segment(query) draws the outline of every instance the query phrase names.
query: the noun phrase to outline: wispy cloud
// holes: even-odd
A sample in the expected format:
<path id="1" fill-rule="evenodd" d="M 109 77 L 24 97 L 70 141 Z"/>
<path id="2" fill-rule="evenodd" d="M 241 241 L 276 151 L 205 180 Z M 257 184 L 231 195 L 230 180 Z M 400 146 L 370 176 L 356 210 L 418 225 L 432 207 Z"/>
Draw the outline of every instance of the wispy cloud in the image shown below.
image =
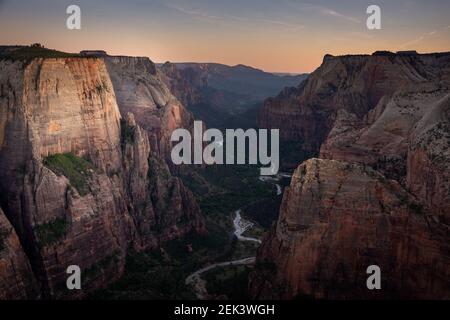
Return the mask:
<path id="1" fill-rule="evenodd" d="M 422 35 L 417 38 L 402 44 L 399 47 L 403 49 L 410 46 L 415 45 L 421 42 L 425 39 L 425 35 Z"/>
<path id="2" fill-rule="evenodd" d="M 261 24 L 261 23 L 274 25 L 286 28 L 290 30 L 296 30 L 304 28 L 304 26 L 300 24 L 295 24 L 287 22 L 274 19 L 255 18 L 247 17 L 242 17 L 231 15 L 218 15 L 197 9 L 192 9 L 169 3 L 163 3 L 164 6 L 168 8 L 187 15 L 209 21 L 215 23 L 219 20 L 222 22 L 241 22 L 255 24 Z"/>
<path id="3" fill-rule="evenodd" d="M 337 12 L 333 10 L 324 7 L 320 8 L 320 14 L 331 16 L 348 21 L 356 23 L 361 23 L 361 20 L 357 18 Z"/>
<path id="4" fill-rule="evenodd" d="M 402 49 L 413 46 L 413 45 L 417 45 L 417 44 L 422 42 L 428 38 L 434 36 L 439 33 L 439 30 L 432 30 L 434 31 L 427 32 L 420 35 L 416 38 L 409 41 L 400 45 L 399 47 Z M 443 29 L 445 29 L 450 28 L 450 26 L 447 27 Z"/>
<path id="5" fill-rule="evenodd" d="M 164 6 L 168 8 L 187 15 L 203 18 L 211 20 L 216 20 L 221 18 L 221 17 L 214 15 L 195 9 L 189 9 L 175 4 L 167 3 L 163 3 Z"/>
<path id="6" fill-rule="evenodd" d="M 299 12 L 304 13 L 308 13 L 324 15 L 329 17 L 333 17 L 341 20 L 348 21 L 354 23 L 361 23 L 363 20 L 345 13 L 339 12 L 328 7 L 307 2 L 295 0 L 284 0 L 286 4 L 288 4 L 291 8 L 295 8 Z"/>
<path id="7" fill-rule="evenodd" d="M 292 30 L 295 30 L 304 28 L 304 25 L 299 24 L 295 24 L 287 22 L 274 19 L 266 19 L 243 17 L 233 16 L 229 15 L 225 15 L 224 18 L 227 18 L 234 21 L 238 21 L 250 23 L 258 23 L 256 24 L 263 23 L 270 24 L 285 27 Z"/>

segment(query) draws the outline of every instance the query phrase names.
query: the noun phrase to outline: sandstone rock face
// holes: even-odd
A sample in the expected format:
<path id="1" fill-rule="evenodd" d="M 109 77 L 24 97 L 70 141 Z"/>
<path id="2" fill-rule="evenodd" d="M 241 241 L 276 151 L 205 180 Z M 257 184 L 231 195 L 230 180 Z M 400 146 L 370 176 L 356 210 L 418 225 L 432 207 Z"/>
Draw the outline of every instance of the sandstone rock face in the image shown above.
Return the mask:
<path id="1" fill-rule="evenodd" d="M 200 210 L 192 194 L 183 184 L 180 179 L 172 176 L 168 168 L 176 172 L 177 168 L 172 166 L 170 157 L 171 149 L 170 136 L 175 129 L 180 128 L 192 129 L 194 118 L 174 96 L 164 82 L 161 74 L 150 59 L 142 57 L 113 57 L 109 56 L 104 58 L 111 76 L 119 108 L 123 116 L 128 113 L 132 115 L 131 123 L 126 124 L 130 134 L 135 140 L 141 138 L 150 140 L 150 145 L 144 148 L 150 148 L 152 166 L 145 168 L 140 165 L 130 164 L 138 169 L 138 175 L 133 177 L 135 184 L 147 192 L 139 192 L 138 202 L 140 210 L 148 211 L 147 221 L 143 223 L 141 214 L 134 215 L 141 229 L 148 230 L 152 226 L 157 228 L 160 232 L 145 232 L 146 242 L 153 243 L 159 241 L 166 241 L 185 234 L 193 229 L 202 234 L 206 232 Z M 149 152 L 135 150 L 135 154 L 144 154 Z M 138 156 L 139 164 L 144 164 L 142 156 Z M 154 207 L 148 206 L 151 198 Z M 135 198 L 136 191 L 132 191 L 132 198 Z M 124 150 L 125 158 L 129 151 Z M 141 149 L 142 143 L 136 145 Z M 132 175 L 137 173 L 132 169 Z"/>
<path id="2" fill-rule="evenodd" d="M 76 295 L 82 292 L 69 292 L 65 287 L 67 266 L 78 265 L 86 274 L 83 288 L 88 291 L 117 278 L 123 269 L 125 253 L 132 226 L 123 197 L 120 193 L 121 186 L 113 174 L 121 168 L 119 113 L 111 83 L 103 61 L 94 58 L 78 59 L 62 59 L 36 59 L 27 64 L 20 62 L 1 64 L 5 70 L 0 81 L 2 86 L 8 89 L 0 102 L 4 120 L 0 158 L 2 166 L 0 187 L 2 195 L 1 200 L 5 212 L 15 229 L 23 245 L 41 287 L 42 296 Z M 52 171 L 44 165 L 44 156 L 66 153 L 89 159 L 93 166 L 85 175 L 85 187 L 83 191 L 65 176 Z M 99 263 L 106 261 L 103 268 L 96 268 Z"/>
<path id="3" fill-rule="evenodd" d="M 138 231 L 135 241 L 135 246 L 138 250 L 144 248 L 155 248 L 162 242 L 168 241 L 183 236 L 191 231 L 195 231 L 200 234 L 206 233 L 205 224 L 198 205 L 191 192 L 184 186 L 179 178 L 172 176 L 165 161 L 156 154 L 151 153 L 146 131 L 136 124 L 133 113 L 128 113 L 122 127 L 125 189 L 128 195 L 128 207 Z"/>
<path id="4" fill-rule="evenodd" d="M 145 129 L 149 134 L 150 142 L 153 149 L 159 153 L 159 155 L 169 160 L 171 148 L 170 137 L 173 131 L 178 128 L 192 128 L 194 120 L 192 116 L 172 94 L 161 78 L 161 74 L 157 71 L 154 63 L 147 58 L 141 57 L 104 57 L 109 71 L 116 95 L 118 104 L 122 114 L 129 112 L 134 114 L 138 125 Z"/>
<path id="5" fill-rule="evenodd" d="M 166 62 L 160 67 L 161 73 L 161 78 L 170 90 L 173 95 L 185 106 L 195 105 L 203 101 L 202 95 L 199 89 L 207 87 L 207 76 L 201 72 L 193 68 L 179 69 L 174 63 Z"/>
<path id="6" fill-rule="evenodd" d="M 437 215 L 448 225 L 450 225 L 450 171 L 449 167 L 450 153 L 450 94 L 449 94 L 433 106 L 417 124 L 412 132 L 408 149 L 407 158 L 407 172 L 406 185 L 410 191 L 425 202 L 433 211 Z"/>
<path id="7" fill-rule="evenodd" d="M 387 153 L 392 150 L 398 151 L 399 146 L 406 150 L 403 141 L 412 127 L 421 117 L 430 105 L 438 101 L 448 93 L 449 83 L 450 54 L 432 54 L 412 56 L 347 56 L 326 58 L 321 66 L 309 76 L 307 80 L 298 87 L 285 89 L 278 97 L 268 99 L 259 117 L 260 127 L 279 128 L 281 137 L 289 140 L 304 141 L 304 149 L 311 151 L 319 151 L 321 147 L 324 155 L 333 154 L 337 148 L 342 153 L 345 146 L 352 145 L 356 150 L 345 150 L 349 155 L 357 157 L 371 147 L 376 151 L 383 151 Z M 388 140 L 388 146 L 383 145 Z"/>
<path id="8" fill-rule="evenodd" d="M 156 149 L 152 150 L 146 131 L 138 126 L 133 115 L 124 113 L 125 121 L 121 118 L 114 88 L 104 61 L 100 58 L 52 58 L 27 61 L 0 61 L 0 178 L 0 202 L 23 247 L 38 284 L 38 289 L 34 297 L 51 298 L 69 298 L 80 297 L 115 280 L 122 274 L 127 250 L 131 243 L 136 249 L 156 248 L 160 243 L 195 229 L 203 232 L 204 228 L 199 209 L 189 192 L 181 185 L 175 188 L 165 211 L 161 211 L 152 198 L 155 189 L 150 181 L 162 173 L 151 168 L 148 161 L 151 154 L 160 154 Z M 152 92 L 156 106 L 165 103 L 167 108 L 155 122 L 160 121 L 159 129 L 180 124 L 182 117 L 177 111 L 177 106 L 163 100 L 168 94 L 166 88 L 155 86 Z M 82 290 L 69 291 L 66 287 L 66 268 L 71 265 L 78 265 L 82 271 Z M 29 292 L 21 290 L 19 280 L 28 277 L 25 263 L 17 271 L 17 293 L 7 293 L 18 297 L 30 297 Z M 150 66 L 130 59 L 130 63 L 137 68 L 150 67 L 141 72 L 152 72 Z M 160 133 L 158 147 L 162 146 L 167 133 Z M 13 257 L 20 267 L 20 250 L 16 249 L 18 258 Z M 126 97 L 126 88 L 122 88 L 121 97 Z M 167 220 L 161 222 L 161 215 Z"/>
<path id="9" fill-rule="evenodd" d="M 306 150 L 320 152 L 320 158 L 365 163 L 380 171 L 388 177 L 397 180 L 432 207 L 443 218 L 449 211 L 445 204 L 449 197 L 447 171 L 449 136 L 448 123 L 450 84 L 450 53 L 407 56 L 401 55 L 327 57 L 321 67 L 311 75 L 303 86 L 285 90 L 278 98 L 268 100 L 260 116 L 260 122 L 262 127 L 280 128 L 281 136 L 291 140 L 304 141 L 303 145 Z M 418 162 L 428 164 L 428 160 L 421 156 L 424 146 L 418 147 L 419 141 L 427 141 L 428 157 L 434 152 L 434 164 L 420 166 Z M 424 176 L 424 170 L 433 172 L 428 176 L 427 189 L 417 186 L 416 180 Z"/>
<path id="10" fill-rule="evenodd" d="M 183 184 L 180 178 L 171 176 L 167 164 L 161 159 L 157 157 L 151 157 L 150 162 L 150 171 L 149 173 L 151 198 L 153 202 L 156 216 L 156 221 L 160 230 L 159 234 L 161 241 L 165 241 L 177 238 L 188 233 L 189 231 L 194 230 L 200 234 L 206 234 L 205 224 L 202 216 L 199 214 L 200 210 L 193 195 Z"/>
<path id="11" fill-rule="evenodd" d="M 260 272 L 254 272 L 250 282 L 250 290 L 256 298 L 279 298 L 286 299 L 306 297 L 331 299 L 398 298 L 431 298 L 448 299 L 450 282 L 448 228 L 436 222 L 434 218 L 421 208 L 415 199 L 396 182 L 385 177 L 370 167 L 330 160 L 312 159 L 300 165 L 293 175 L 291 184 L 284 195 L 278 223 L 259 249 L 256 268 Z M 366 286 L 366 268 L 371 265 L 377 265 L 381 268 L 382 290 L 368 290 Z"/>
<path id="12" fill-rule="evenodd" d="M 421 55 L 390 55 L 326 57 L 321 67 L 314 72 L 302 86 L 285 90 L 276 98 L 267 100 L 259 119 L 262 127 L 279 128 L 284 139 L 302 141 L 305 150 L 319 152 L 321 160 L 312 160 L 300 165 L 284 197 L 277 226 L 263 244 L 258 256 L 259 266 L 265 267 L 266 277 L 254 273 L 250 284 L 253 295 L 259 298 L 290 298 L 306 296 L 316 298 L 449 298 L 449 201 L 450 87 L 450 53 Z M 385 283 L 381 291 L 368 291 L 365 286 L 366 269 L 371 264 L 380 265 Z M 271 278 L 267 270 L 276 270 L 276 276 Z"/>
<path id="13" fill-rule="evenodd" d="M 1 209 L 0 210 L 0 300 L 11 299 L 19 299 L 34 298 L 38 296 L 36 282 L 30 265 L 17 236 L 14 229 L 9 222 Z"/>

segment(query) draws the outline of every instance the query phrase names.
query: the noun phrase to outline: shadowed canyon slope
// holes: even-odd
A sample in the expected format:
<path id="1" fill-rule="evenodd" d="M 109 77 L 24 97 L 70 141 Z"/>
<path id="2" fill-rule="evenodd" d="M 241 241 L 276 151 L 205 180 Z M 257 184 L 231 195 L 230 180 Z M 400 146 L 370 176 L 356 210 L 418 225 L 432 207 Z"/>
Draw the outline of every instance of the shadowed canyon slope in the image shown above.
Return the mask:
<path id="1" fill-rule="evenodd" d="M 298 167 L 289 187 L 285 193 L 277 225 L 265 240 L 259 252 L 257 262 L 264 271 L 254 272 L 249 286 L 255 298 L 290 298 L 307 296 L 317 298 L 448 298 L 450 283 L 449 215 L 450 186 L 449 182 L 450 108 L 450 54 L 377 53 L 371 56 L 325 57 L 322 65 L 299 87 L 284 90 L 278 97 L 267 100 L 259 118 L 261 127 L 280 128 L 281 137 L 288 140 L 301 141 L 303 149 L 320 154 L 320 160 L 311 160 Z M 366 290 L 366 268 L 372 264 L 379 265 L 382 271 L 382 288 L 379 292 Z M 276 277 L 264 276 L 270 270 Z"/>
<path id="2" fill-rule="evenodd" d="M 191 117 L 151 70 L 153 63 L 146 58 L 119 57 L 104 58 L 90 57 L 56 57 L 48 58 L 14 59 L 8 58 L 0 60 L 0 203 L 4 213 L 0 215 L 2 232 L 0 252 L 0 279 L 6 279 L 3 297 L 52 297 L 81 296 L 120 277 L 124 267 L 126 253 L 130 245 L 136 250 L 158 247 L 160 243 L 180 236 L 192 230 L 205 232 L 200 210 L 193 197 L 178 178 L 172 176 L 164 160 L 168 146 L 168 130 L 189 124 Z M 70 265 L 79 265 L 83 272 L 83 290 L 69 292 L 66 288 L 66 268 Z M 145 119 L 151 119 L 150 124 L 142 128 L 138 125 Z M 10 267 L 14 262 L 15 270 Z"/>
<path id="3" fill-rule="evenodd" d="M 11 225 L 1 209 L 0 210 L 0 300 L 13 299 L 24 299 L 32 297 L 36 295 L 37 285 L 31 267 L 14 229 Z"/>

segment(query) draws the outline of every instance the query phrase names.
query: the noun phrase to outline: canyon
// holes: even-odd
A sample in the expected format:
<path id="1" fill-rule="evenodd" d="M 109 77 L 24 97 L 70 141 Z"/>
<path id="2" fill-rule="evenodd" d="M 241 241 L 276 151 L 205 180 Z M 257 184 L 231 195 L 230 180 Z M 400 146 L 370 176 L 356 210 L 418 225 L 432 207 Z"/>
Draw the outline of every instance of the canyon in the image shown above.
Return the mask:
<path id="1" fill-rule="evenodd" d="M 258 119 L 261 128 L 280 128 L 280 138 L 300 142 L 298 152 L 304 150 L 314 153 L 317 157 L 297 165 L 289 187 L 285 191 L 277 223 L 265 238 L 258 252 L 255 271 L 250 276 L 249 289 L 253 298 L 266 299 L 285 299 L 302 298 L 325 299 L 448 299 L 450 283 L 449 209 L 450 191 L 449 179 L 450 111 L 450 53 L 429 54 L 376 52 L 372 55 L 325 56 L 322 65 L 298 87 L 285 89 L 277 97 L 267 99 Z M 381 268 L 382 290 L 367 290 L 365 269 L 370 265 L 377 265 Z"/>
<path id="2" fill-rule="evenodd" d="M 146 57 L 110 56 L 106 52 L 92 51 L 70 54 L 38 47 L 0 46 L 0 299 L 84 299 L 95 293 L 102 298 L 164 298 L 341 299 L 448 299 L 450 283 L 449 207 L 450 119 L 450 53 L 377 52 L 371 55 L 324 56 L 322 65 L 310 75 L 279 76 L 241 65 L 231 67 L 218 64 L 174 63 L 156 64 Z M 280 131 L 280 167 L 290 172 L 271 176 L 260 176 L 259 166 L 178 166 L 171 161 L 171 134 L 178 129 L 193 135 L 196 117 L 206 121 L 205 127 L 230 128 L 259 128 Z M 66 268 L 77 264 L 82 270 L 82 290 L 66 290 Z M 367 268 L 371 264 L 381 268 L 381 290 L 367 290 Z M 277 96 L 260 101 L 282 90 Z"/>

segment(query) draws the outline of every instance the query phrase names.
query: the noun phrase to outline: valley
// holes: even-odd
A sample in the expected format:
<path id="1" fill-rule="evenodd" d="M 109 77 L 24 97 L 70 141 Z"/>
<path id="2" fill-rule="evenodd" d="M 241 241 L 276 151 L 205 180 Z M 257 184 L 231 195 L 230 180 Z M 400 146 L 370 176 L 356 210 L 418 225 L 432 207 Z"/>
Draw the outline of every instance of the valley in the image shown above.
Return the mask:
<path id="1" fill-rule="evenodd" d="M 275 220 L 281 198 L 277 186 L 281 187 L 289 182 L 289 174 L 281 174 L 270 179 L 260 179 L 258 166 L 223 166 L 217 165 L 197 169 L 183 175 L 183 180 L 194 193 L 205 217 L 208 235 L 202 236 L 191 234 L 181 239 L 170 241 L 159 250 L 153 250 L 142 253 L 132 253 L 128 256 L 124 276 L 113 285 L 92 294 L 89 299 L 211 299 L 220 298 L 237 299 L 244 295 L 248 298 L 246 285 L 249 271 L 253 269 L 254 259 L 260 240 Z M 270 215 L 259 208 L 265 206 Z M 234 275 L 232 279 L 229 278 L 230 271 Z M 239 276 L 240 280 L 234 279 Z"/>

